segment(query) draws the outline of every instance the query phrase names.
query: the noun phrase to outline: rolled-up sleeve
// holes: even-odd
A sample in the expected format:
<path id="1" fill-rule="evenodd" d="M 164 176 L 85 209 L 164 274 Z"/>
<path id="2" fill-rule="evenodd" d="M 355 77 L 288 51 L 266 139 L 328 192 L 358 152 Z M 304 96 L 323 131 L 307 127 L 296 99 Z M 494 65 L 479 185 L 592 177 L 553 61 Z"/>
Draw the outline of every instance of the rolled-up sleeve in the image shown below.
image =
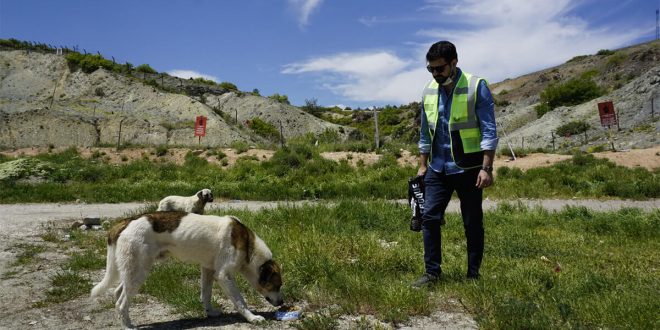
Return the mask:
<path id="1" fill-rule="evenodd" d="M 418 144 L 419 152 L 422 154 L 426 154 L 430 153 L 431 149 L 431 141 L 429 133 L 428 124 L 425 112 L 424 113 L 423 100 L 419 110 L 421 112 L 420 119 L 421 117 L 420 128 L 420 139 Z"/>
<path id="2" fill-rule="evenodd" d="M 491 93 L 485 81 L 481 80 L 479 84 L 477 92 L 478 94 L 475 110 L 479 121 L 482 135 L 482 138 L 480 146 L 482 150 L 496 150 L 498 142 L 497 132 L 494 111 L 494 101 Z M 420 140 L 420 153 L 421 151 L 421 138 Z"/>

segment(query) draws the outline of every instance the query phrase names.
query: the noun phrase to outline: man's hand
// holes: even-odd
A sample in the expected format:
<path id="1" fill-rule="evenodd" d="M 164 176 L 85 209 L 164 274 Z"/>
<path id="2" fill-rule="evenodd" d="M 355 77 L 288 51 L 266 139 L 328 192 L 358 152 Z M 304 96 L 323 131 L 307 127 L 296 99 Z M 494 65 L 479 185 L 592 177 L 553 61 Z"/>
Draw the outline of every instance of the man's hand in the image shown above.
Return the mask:
<path id="1" fill-rule="evenodd" d="M 423 165 L 424 166 L 420 166 L 417 173 L 417 176 L 424 176 L 427 171 L 427 166 Z"/>
<path id="2" fill-rule="evenodd" d="M 493 184 L 493 179 L 492 172 L 488 172 L 482 169 L 479 173 L 476 184 L 476 187 L 482 189 L 488 187 Z"/>

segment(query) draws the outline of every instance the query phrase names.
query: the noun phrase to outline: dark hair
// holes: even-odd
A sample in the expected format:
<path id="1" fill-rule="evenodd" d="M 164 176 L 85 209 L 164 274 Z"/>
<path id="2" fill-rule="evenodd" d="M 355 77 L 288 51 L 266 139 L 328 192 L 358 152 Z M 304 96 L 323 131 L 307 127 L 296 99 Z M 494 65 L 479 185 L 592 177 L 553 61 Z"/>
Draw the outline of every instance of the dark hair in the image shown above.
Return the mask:
<path id="1" fill-rule="evenodd" d="M 457 54 L 455 46 L 451 42 L 447 41 L 440 41 L 433 44 L 429 49 L 426 55 L 426 59 L 428 62 L 442 58 L 448 63 L 457 58 Z"/>

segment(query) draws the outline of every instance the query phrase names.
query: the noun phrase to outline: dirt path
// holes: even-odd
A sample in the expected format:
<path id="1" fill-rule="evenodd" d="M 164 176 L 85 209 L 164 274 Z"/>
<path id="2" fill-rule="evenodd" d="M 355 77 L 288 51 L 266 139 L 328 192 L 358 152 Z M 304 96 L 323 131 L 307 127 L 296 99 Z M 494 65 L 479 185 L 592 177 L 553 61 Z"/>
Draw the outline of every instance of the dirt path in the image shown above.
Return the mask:
<path id="1" fill-rule="evenodd" d="M 100 304 L 84 296 L 66 302 L 45 307 L 34 307 L 33 304 L 41 300 L 49 287 L 50 279 L 61 270 L 58 265 L 63 263 L 66 256 L 60 253 L 47 251 L 40 254 L 44 260 L 37 264 L 24 267 L 10 267 L 17 257 L 16 245 L 23 244 L 43 245 L 45 241 L 41 237 L 49 226 L 65 227 L 85 217 L 99 217 L 103 219 L 111 219 L 144 210 L 147 205 L 143 203 L 124 203 L 120 204 L 0 204 L 0 293 L 0 329 L 48 328 L 65 329 L 116 329 L 119 324 L 113 309 L 103 305 L 109 303 L 109 299 Z M 134 321 L 138 324 L 149 324 L 148 329 L 176 329 L 189 328 L 212 329 L 256 329 L 260 328 L 283 329 L 294 329 L 290 323 L 272 321 L 260 326 L 247 324 L 233 312 L 231 305 L 223 304 L 223 309 L 229 314 L 220 318 L 202 319 L 185 319 L 170 310 L 168 306 L 147 298 L 136 303 L 133 309 Z M 478 329 L 477 324 L 469 315 L 464 313 L 459 303 L 455 302 L 456 307 L 449 311 L 438 311 L 427 317 L 415 317 L 399 329 Z M 635 207 L 648 210 L 660 208 L 660 200 L 641 201 L 557 200 L 532 200 L 520 199 L 520 203 L 533 207 L 538 205 L 550 210 L 559 210 L 568 205 L 581 206 L 600 211 L 616 210 L 625 207 Z M 285 206 L 324 203 L 311 201 L 281 202 L 238 201 L 226 201 L 207 204 L 207 210 L 222 210 L 241 209 L 256 210 Z M 339 322 L 341 329 L 350 329 L 359 317 L 345 316 Z M 484 200 L 484 208 L 488 210 L 496 208 L 500 201 Z M 458 202 L 452 201 L 449 206 L 449 212 L 459 212 Z M 267 315 L 274 310 L 259 308 L 256 312 Z M 89 275 L 100 278 L 101 271 Z M 16 272 L 7 277 L 7 271 Z M 397 203 L 406 203 L 400 199 Z"/>

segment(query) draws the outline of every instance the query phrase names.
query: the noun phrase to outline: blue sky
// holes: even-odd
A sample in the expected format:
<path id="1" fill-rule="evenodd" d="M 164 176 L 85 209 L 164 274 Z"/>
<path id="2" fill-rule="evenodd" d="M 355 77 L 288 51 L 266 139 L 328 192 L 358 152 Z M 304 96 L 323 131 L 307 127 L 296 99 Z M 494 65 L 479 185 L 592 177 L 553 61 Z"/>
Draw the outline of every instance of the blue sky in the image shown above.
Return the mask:
<path id="1" fill-rule="evenodd" d="M 655 11 L 660 4 L 658 0 L 337 0 L 160 0 L 0 0 L 0 38 L 11 38 L 79 48 L 137 66 L 146 63 L 157 70 L 186 78 L 190 76 L 232 82 L 245 92 L 258 88 L 262 95 L 286 94 L 293 105 L 304 105 L 306 99 L 316 99 L 321 106 L 340 105 L 358 107 L 407 104 L 420 98 L 423 86 L 429 79 L 424 56 L 430 45 L 437 40 L 450 40 L 458 46 L 459 68 L 484 77 L 492 83 L 563 63 L 574 56 L 595 53 L 601 49 L 613 49 L 655 39 Z"/>

